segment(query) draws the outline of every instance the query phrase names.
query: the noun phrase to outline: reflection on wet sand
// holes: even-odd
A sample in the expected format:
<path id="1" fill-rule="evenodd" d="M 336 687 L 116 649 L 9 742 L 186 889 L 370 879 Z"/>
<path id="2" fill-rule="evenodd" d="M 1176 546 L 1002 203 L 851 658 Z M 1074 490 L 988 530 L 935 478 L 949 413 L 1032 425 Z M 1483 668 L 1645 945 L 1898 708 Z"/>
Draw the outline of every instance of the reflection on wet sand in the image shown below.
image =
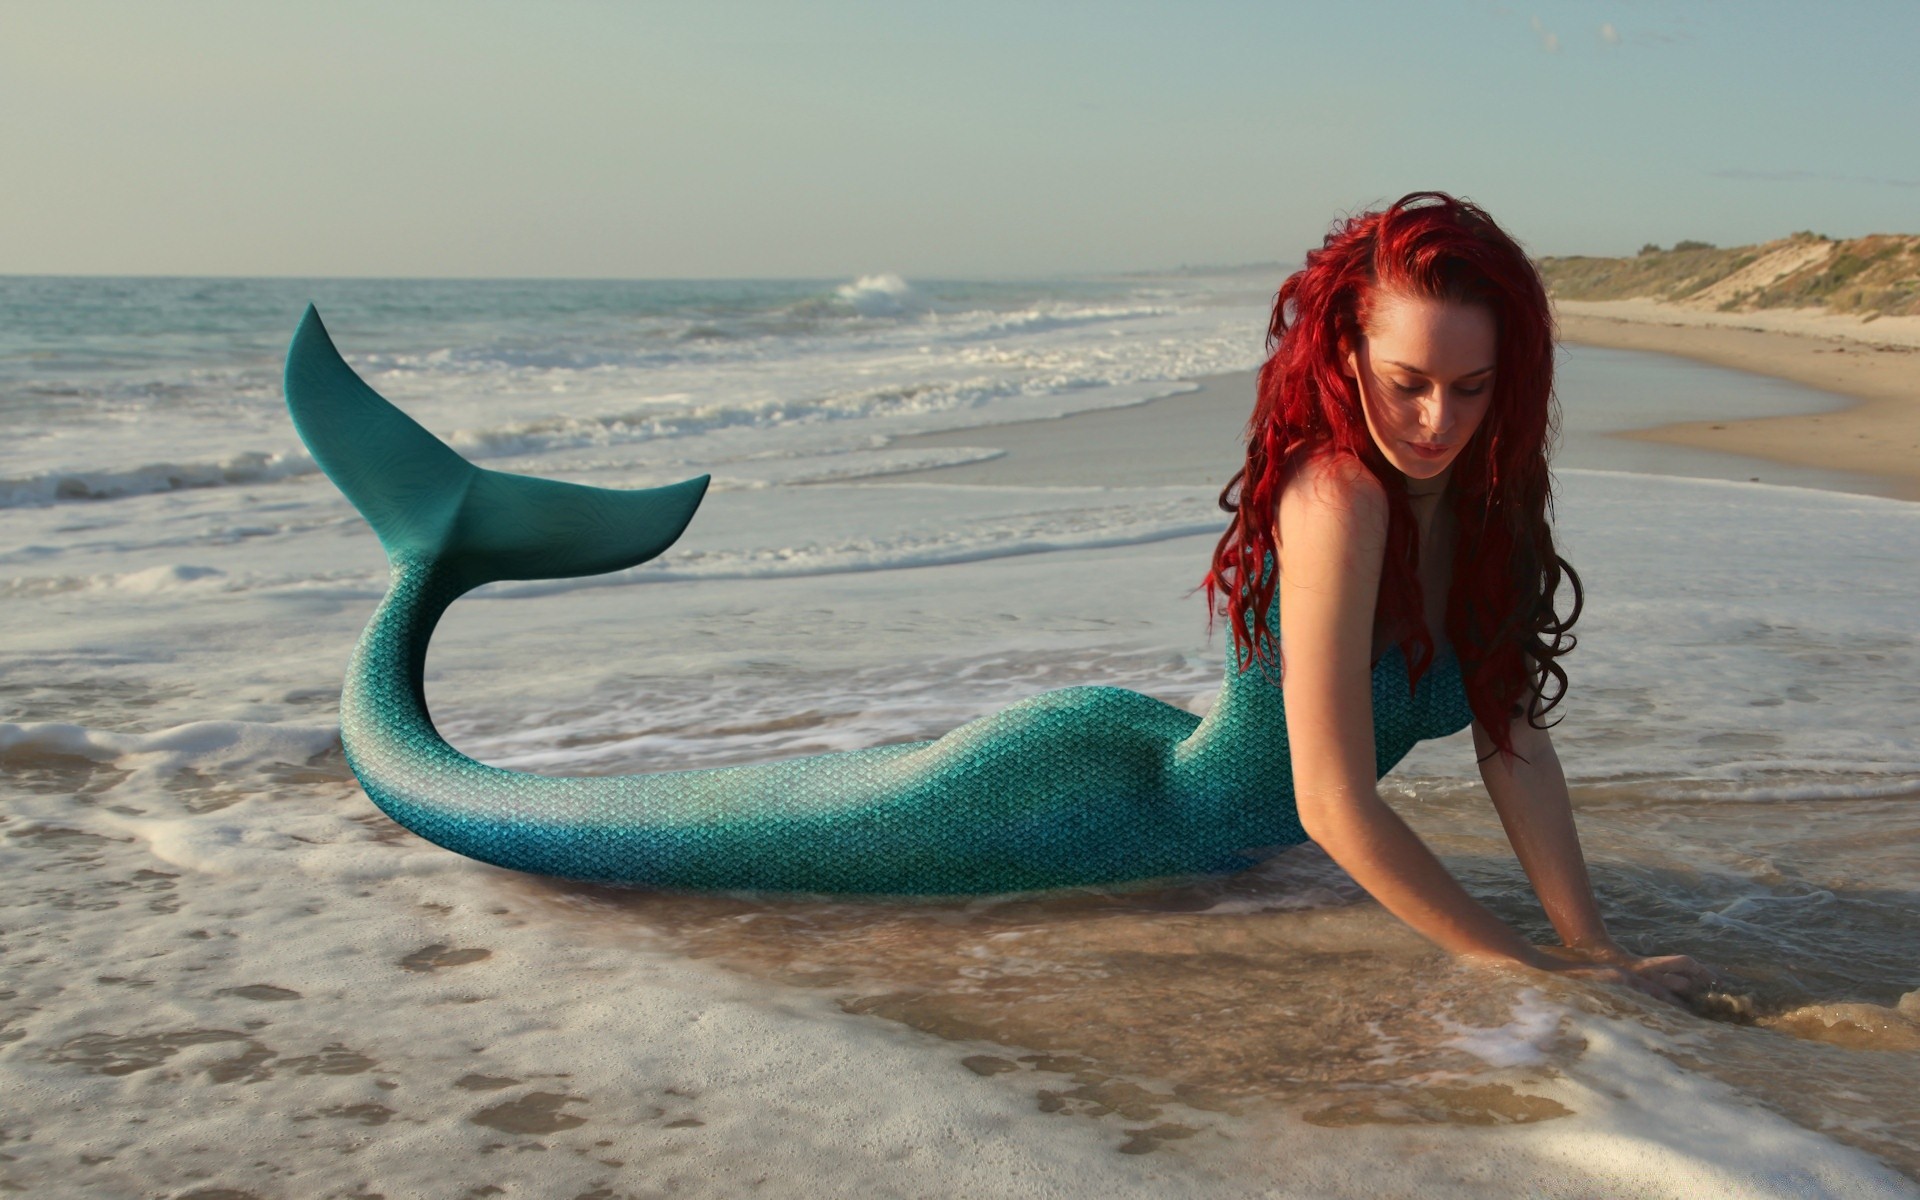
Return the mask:
<path id="1" fill-rule="evenodd" d="M 778 984 L 833 990 L 843 1011 L 886 1018 L 977 1050 L 961 1061 L 978 1074 L 1028 1072 L 1041 1110 L 1154 1124 L 1135 1140 L 1181 1136 L 1198 1113 L 1269 1106 L 1319 1125 L 1397 1124 L 1484 1125 L 1554 1120 L 1570 1110 L 1538 1092 L 1586 1049 L 1561 1019 L 1567 1009 L 1646 1023 L 1674 1041 L 1678 1062 L 1717 1077 L 1778 1112 L 1920 1174 L 1920 1113 L 1910 1097 L 1920 1013 L 1899 927 L 1915 902 L 1886 895 L 1885 882 L 1920 878 L 1916 839 L 1894 836 L 1874 851 L 1809 836 L 1810 825 L 1861 830 L 1865 813 L 1831 810 L 1882 806 L 1893 823 L 1920 824 L 1909 801 L 1822 802 L 1811 815 L 1795 805 L 1688 804 L 1618 796 L 1588 804 L 1582 816 L 1599 888 L 1622 941 L 1647 952 L 1691 952 L 1729 975 L 1734 991 L 1693 1014 L 1606 990 L 1453 963 L 1385 913 L 1313 845 L 1293 848 L 1238 876 L 1136 888 L 928 903 L 650 893 L 521 878 L 520 889 L 570 936 L 633 938 Z M 1486 804 L 1463 789 L 1401 808 L 1493 909 L 1540 941 L 1551 934 Z M 1873 891 L 1847 885 L 1872 873 L 1884 882 Z"/>
<path id="2" fill-rule="evenodd" d="M 1522 1068 L 1483 1082 L 1488 1065 L 1460 1044 L 1459 1030 L 1499 1029 L 1509 1021 L 1512 991 L 1477 973 L 1451 969 L 1444 959 L 1373 906 L 1358 903 L 1275 916 L 1298 897 L 1299 876 L 1321 876 L 1330 865 L 1311 847 L 1249 878 L 1156 891 L 952 905 L 795 904 L 553 888 L 549 900 L 595 918 L 639 916 L 684 952 L 776 983 L 833 989 L 843 1011 L 887 1018 L 950 1041 L 1003 1048 L 961 1059 L 976 1074 L 1032 1072 L 1033 1098 L 1040 1111 L 1129 1122 L 1127 1152 L 1144 1154 L 1166 1139 L 1190 1136 L 1200 1112 L 1245 1113 L 1248 1103 L 1281 1102 L 1313 1124 L 1490 1124 L 1547 1120 L 1569 1111 L 1526 1087 L 1579 1048 L 1548 1029 L 1516 1055 Z"/>

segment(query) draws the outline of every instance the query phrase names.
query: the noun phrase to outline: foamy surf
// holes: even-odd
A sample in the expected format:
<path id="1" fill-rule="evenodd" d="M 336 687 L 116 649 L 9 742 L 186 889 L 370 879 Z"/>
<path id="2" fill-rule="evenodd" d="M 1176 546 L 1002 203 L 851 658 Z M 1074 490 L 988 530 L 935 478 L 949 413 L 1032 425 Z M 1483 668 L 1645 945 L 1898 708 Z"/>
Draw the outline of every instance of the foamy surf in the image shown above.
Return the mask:
<path id="1" fill-rule="evenodd" d="M 339 1180 L 343 1153 L 365 1186 L 432 1191 L 449 1179 L 536 1188 L 607 1187 L 644 1162 L 653 1181 L 691 1195 L 803 1195 L 852 1186 L 883 1196 L 967 1186 L 995 1196 L 1082 1195 L 1090 1186 L 1177 1196 L 1542 1194 L 1912 1196 L 1911 1184 L 1863 1155 L 1795 1125 L 1681 1063 L 1708 1050 L 1674 1018 L 1451 969 L 1367 904 L 1267 905 L 1306 917 L 1287 928 L 1188 900 L 1180 890 L 961 907 L 805 906 L 558 888 L 459 861 L 368 818 L 337 763 L 324 780 L 199 814 L 153 774 L 110 790 L 89 817 L 57 797 L 12 808 L 6 855 L 31 854 L 44 885 L 15 997 L 35 1005 L 6 1054 L 14 1095 L 30 1104 L 37 1137 L 13 1146 L 9 1170 L 45 1177 L 47 1149 L 87 1131 L 89 1194 L 131 1193 L 166 1179 L 291 1187 Z M 57 1002 L 77 982 L 32 949 L 54 944 L 88 963 L 90 1005 Z M 1285 977 L 1236 980 L 1225 955 L 1260 944 Z M 1257 997 L 1266 1068 L 1246 1059 L 1234 1005 Z M 232 740 L 200 729 L 157 739 L 229 758 Z M 1038 1032 L 1063 1007 L 1099 1014 L 1083 1034 Z M 91 1124 L 102 1107 L 166 1130 Z M 298 757 L 299 739 L 256 750 L 256 762 Z M 1287 891 L 1292 881 L 1242 879 L 1233 887 Z M 1166 1023 L 1179 1011 L 1211 1014 L 1210 1025 Z"/>

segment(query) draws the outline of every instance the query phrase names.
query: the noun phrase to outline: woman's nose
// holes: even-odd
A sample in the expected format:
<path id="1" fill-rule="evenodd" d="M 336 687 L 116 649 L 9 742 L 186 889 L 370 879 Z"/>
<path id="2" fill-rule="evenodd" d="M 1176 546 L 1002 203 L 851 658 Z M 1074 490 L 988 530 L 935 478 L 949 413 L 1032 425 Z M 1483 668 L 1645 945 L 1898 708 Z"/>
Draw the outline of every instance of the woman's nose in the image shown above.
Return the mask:
<path id="1" fill-rule="evenodd" d="M 1444 435 L 1451 427 L 1457 417 L 1458 401 L 1450 396 L 1446 389 L 1435 385 L 1422 397 L 1419 408 L 1420 421 L 1424 432 L 1436 435 Z"/>

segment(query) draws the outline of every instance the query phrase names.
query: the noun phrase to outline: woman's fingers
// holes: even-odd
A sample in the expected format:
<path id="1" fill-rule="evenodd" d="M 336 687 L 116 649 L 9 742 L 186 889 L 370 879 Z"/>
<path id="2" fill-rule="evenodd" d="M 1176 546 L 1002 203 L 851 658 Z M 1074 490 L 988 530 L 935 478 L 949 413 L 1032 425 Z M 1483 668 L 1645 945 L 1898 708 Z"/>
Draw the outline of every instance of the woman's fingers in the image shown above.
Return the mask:
<path id="1" fill-rule="evenodd" d="M 1661 1001 L 1678 1005 L 1682 1002 L 1675 993 L 1654 979 L 1630 970 L 1614 967 L 1583 967 L 1565 971 L 1561 973 L 1595 982 L 1627 988 Z"/>
<path id="2" fill-rule="evenodd" d="M 1628 984 L 1644 994 L 1668 1003 L 1680 1004 L 1679 998 L 1663 979 L 1630 971 L 1622 971 L 1618 972 Z"/>
<path id="3" fill-rule="evenodd" d="M 1550 968 L 1560 973 L 1595 982 L 1625 987 L 1655 999 L 1681 1007 L 1725 985 L 1715 972 L 1686 955 L 1636 957 L 1623 953 L 1621 959 L 1602 965 L 1584 952 L 1561 947 L 1543 947 L 1550 956 L 1559 958 L 1567 965 Z"/>
<path id="4" fill-rule="evenodd" d="M 1653 978 L 1669 989 L 1684 995 L 1706 990 L 1717 985 L 1719 981 L 1712 971 L 1685 954 L 1640 959 L 1629 968 L 1644 977 Z"/>

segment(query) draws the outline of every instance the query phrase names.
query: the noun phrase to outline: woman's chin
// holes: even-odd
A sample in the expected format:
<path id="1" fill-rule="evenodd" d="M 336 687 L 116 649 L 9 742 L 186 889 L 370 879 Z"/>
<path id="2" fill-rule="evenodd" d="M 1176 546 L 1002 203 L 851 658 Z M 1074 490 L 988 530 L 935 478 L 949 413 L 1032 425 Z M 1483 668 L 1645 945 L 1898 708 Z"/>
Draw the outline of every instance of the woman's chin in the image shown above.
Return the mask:
<path id="1" fill-rule="evenodd" d="M 1455 455 L 1436 460 L 1403 453 L 1386 456 L 1390 464 L 1411 482 L 1425 482 L 1444 478 L 1448 473 Z"/>

